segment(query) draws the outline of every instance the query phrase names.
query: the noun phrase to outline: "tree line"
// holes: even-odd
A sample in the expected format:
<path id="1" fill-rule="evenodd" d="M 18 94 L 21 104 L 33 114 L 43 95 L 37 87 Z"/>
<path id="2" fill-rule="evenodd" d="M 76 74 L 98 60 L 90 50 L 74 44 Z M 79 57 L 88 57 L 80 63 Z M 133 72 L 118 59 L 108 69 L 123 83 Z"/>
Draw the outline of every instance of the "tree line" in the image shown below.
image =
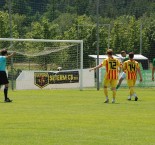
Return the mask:
<path id="1" fill-rule="evenodd" d="M 58 1 L 54 0 L 12 0 L 12 34 L 14 38 L 23 38 L 46 39 L 84 39 L 84 60 L 89 61 L 88 57 L 89 54 L 96 54 L 96 33 L 97 29 L 96 24 L 97 19 L 96 14 L 96 0 L 87 0 L 83 1 L 77 0 L 62 0 Z M 154 56 L 155 58 L 155 53 L 152 53 L 154 49 L 155 45 L 155 2 L 152 0 L 100 0 L 99 11 L 99 38 L 100 54 L 104 54 L 108 46 L 108 43 L 115 53 L 119 53 L 123 49 L 127 51 L 134 51 L 135 53 L 139 53 L 140 43 L 140 34 L 142 37 L 142 54 L 146 55 L 151 61 Z M 0 37 L 6 38 L 10 37 L 10 21 L 8 8 L 9 6 L 9 1 L 2 1 L 0 7 Z M 6 43 L 1 43 L 2 48 Z M 89 62 L 85 66 L 86 67 L 90 66 Z"/>
<path id="2" fill-rule="evenodd" d="M 79 15 L 83 15 L 85 14 L 89 16 L 94 15 L 96 15 L 96 10 L 97 0 L 87 0 L 83 1 L 79 0 L 58 0 L 60 1 L 54 0 L 1 0 L 0 4 L 1 2 L 0 8 L 6 11 L 10 1 L 11 3 L 12 1 L 12 11 L 13 13 L 26 14 L 26 16 L 30 16 L 35 15 L 36 11 L 40 13 L 40 15 L 46 14 L 50 20 L 53 20 L 57 18 L 60 14 L 65 13 L 72 13 Z M 115 18 L 119 16 L 128 14 L 129 15 L 135 15 L 136 18 L 142 17 L 144 13 L 150 14 L 150 13 L 154 12 L 155 7 L 155 3 L 154 0 L 99 0 L 99 4 L 100 14 L 103 17 Z"/>

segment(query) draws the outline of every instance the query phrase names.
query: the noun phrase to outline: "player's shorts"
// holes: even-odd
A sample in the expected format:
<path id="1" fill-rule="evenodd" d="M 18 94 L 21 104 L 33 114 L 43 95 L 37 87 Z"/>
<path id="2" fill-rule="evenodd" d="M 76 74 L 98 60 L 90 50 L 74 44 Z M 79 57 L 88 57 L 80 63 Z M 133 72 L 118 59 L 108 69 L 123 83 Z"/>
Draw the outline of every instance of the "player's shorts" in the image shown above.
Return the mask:
<path id="1" fill-rule="evenodd" d="M 9 83 L 7 75 L 5 71 L 0 71 L 0 85 L 4 85 Z"/>
<path id="2" fill-rule="evenodd" d="M 126 77 L 126 73 L 124 72 L 122 72 L 120 78 L 125 79 Z"/>
<path id="3" fill-rule="evenodd" d="M 137 79 L 133 80 L 127 80 L 127 83 L 128 87 L 132 87 L 135 86 L 136 80 Z"/>
<path id="4" fill-rule="evenodd" d="M 119 80 L 109 79 L 104 79 L 104 86 L 108 87 L 109 86 L 112 88 L 116 88 L 117 84 L 117 81 Z"/>

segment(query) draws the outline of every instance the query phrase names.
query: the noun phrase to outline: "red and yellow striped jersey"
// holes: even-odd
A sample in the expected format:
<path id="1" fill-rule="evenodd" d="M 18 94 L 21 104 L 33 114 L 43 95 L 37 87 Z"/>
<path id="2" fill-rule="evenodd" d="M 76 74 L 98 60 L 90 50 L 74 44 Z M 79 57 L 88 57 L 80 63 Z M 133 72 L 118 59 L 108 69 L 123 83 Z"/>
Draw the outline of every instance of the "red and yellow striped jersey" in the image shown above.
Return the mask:
<path id="1" fill-rule="evenodd" d="M 126 72 L 127 77 L 125 77 L 129 80 L 135 80 L 137 77 L 137 69 L 141 68 L 140 67 L 138 62 L 134 60 L 128 60 L 124 62 L 123 66 L 123 70 L 127 71 Z"/>
<path id="2" fill-rule="evenodd" d="M 118 68 L 122 66 L 119 60 L 115 58 L 111 57 L 113 58 L 108 58 L 103 60 L 102 65 L 103 66 L 105 66 L 106 70 L 106 74 L 105 75 L 106 79 L 112 79 L 117 80 L 118 78 L 118 72 L 119 72 Z"/>

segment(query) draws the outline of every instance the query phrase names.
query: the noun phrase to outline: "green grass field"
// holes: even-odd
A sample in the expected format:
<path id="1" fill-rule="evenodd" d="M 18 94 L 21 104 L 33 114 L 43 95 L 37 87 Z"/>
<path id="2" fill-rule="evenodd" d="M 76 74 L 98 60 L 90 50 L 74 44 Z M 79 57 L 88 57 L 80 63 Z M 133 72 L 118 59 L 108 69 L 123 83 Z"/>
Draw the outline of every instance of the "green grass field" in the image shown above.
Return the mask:
<path id="1" fill-rule="evenodd" d="M 120 89 L 117 93 L 117 100 L 116 104 L 108 103 L 110 104 L 104 104 L 104 99 L 103 90 L 97 91 L 94 89 L 88 89 L 83 91 L 75 90 L 50 90 L 28 91 L 9 91 L 9 96 L 15 101 L 12 103 L 3 103 L 3 91 L 0 92 L 1 99 L 0 106 L 0 145 L 155 145 L 155 89 L 141 88 L 137 88 L 136 91 L 139 97 L 139 101 L 127 101 L 128 89 Z M 110 100 L 113 93 L 109 92 Z"/>

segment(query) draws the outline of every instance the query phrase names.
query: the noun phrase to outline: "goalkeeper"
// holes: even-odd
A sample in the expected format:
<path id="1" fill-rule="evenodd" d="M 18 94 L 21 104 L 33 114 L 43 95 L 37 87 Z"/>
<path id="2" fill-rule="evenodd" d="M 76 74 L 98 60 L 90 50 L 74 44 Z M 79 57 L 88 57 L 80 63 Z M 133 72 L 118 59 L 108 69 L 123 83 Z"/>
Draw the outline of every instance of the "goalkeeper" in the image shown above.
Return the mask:
<path id="1" fill-rule="evenodd" d="M 9 55 L 8 54 L 6 49 L 2 49 L 0 52 L 1 52 L 0 61 L 0 85 L 4 85 L 5 86 L 4 89 L 4 99 L 5 97 L 4 102 L 11 102 L 13 101 L 9 99 L 8 96 L 8 88 L 9 84 L 8 86 L 9 83 L 8 78 L 6 72 L 6 60 L 12 57 L 16 54 L 15 52 Z"/>
<path id="2" fill-rule="evenodd" d="M 116 87 L 117 90 L 120 86 L 122 82 L 126 77 L 126 73 L 123 71 L 120 78 L 118 83 Z M 122 61 L 121 59 L 122 63 L 122 65 L 125 61 L 129 60 L 129 58 L 126 53 L 126 51 L 121 51 Z"/>

